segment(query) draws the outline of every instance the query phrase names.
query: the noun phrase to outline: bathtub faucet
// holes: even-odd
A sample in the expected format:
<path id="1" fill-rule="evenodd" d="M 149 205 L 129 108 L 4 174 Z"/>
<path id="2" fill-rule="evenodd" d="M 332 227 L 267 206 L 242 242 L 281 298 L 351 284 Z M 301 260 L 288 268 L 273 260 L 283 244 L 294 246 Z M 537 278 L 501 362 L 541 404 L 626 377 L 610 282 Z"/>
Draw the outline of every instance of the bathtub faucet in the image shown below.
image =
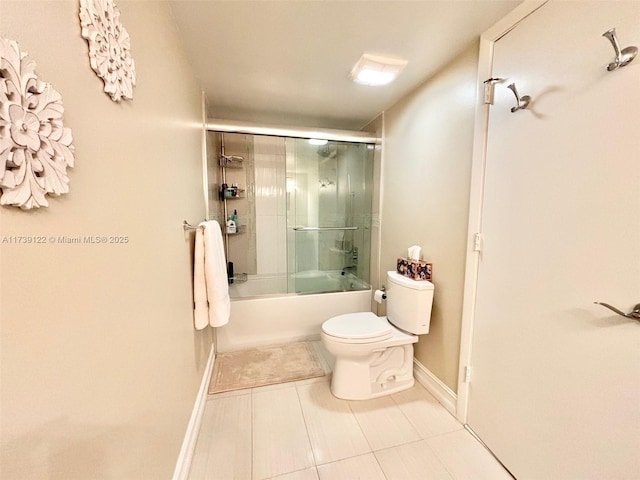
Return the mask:
<path id="1" fill-rule="evenodd" d="M 356 265 L 352 265 L 350 266 L 346 266 L 342 268 L 341 275 L 345 275 L 349 273 L 355 274 L 357 267 Z"/>

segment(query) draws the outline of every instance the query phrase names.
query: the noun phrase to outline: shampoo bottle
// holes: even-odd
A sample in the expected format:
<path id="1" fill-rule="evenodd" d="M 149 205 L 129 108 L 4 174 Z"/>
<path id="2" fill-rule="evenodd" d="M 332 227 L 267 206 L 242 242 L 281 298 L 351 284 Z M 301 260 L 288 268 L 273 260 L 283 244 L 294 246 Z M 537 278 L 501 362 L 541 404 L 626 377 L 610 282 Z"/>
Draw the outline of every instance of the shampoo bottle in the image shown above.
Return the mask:
<path id="1" fill-rule="evenodd" d="M 229 216 L 226 223 L 226 233 L 229 234 L 234 234 L 237 232 L 236 228 L 236 224 L 233 220 L 231 216 Z"/>

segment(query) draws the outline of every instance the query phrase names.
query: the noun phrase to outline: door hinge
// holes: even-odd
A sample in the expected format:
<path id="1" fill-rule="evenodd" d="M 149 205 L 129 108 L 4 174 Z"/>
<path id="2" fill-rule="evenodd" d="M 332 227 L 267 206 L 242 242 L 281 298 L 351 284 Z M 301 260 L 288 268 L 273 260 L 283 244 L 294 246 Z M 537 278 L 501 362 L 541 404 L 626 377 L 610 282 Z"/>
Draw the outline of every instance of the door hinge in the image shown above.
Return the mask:
<path id="1" fill-rule="evenodd" d="M 503 80 L 499 78 L 489 78 L 483 82 L 484 86 L 484 104 L 493 105 L 494 101 L 494 94 L 495 84 Z"/>
<path id="2" fill-rule="evenodd" d="M 466 383 L 470 383 L 471 375 L 471 366 L 465 366 L 465 373 L 464 382 Z"/>
<path id="3" fill-rule="evenodd" d="M 481 233 L 476 233 L 474 236 L 474 243 L 473 250 L 477 252 L 481 252 L 482 250 L 482 237 Z"/>

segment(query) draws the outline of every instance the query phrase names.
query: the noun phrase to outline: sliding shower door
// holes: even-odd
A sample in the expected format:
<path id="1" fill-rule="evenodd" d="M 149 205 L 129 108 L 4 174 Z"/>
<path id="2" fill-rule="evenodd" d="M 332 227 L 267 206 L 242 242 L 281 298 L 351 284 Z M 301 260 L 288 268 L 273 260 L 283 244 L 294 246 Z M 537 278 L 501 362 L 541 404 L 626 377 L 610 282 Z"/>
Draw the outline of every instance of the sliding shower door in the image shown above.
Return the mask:
<path id="1" fill-rule="evenodd" d="M 373 146 L 359 143 L 333 142 L 288 138 L 286 144 L 287 249 L 288 253 L 288 291 L 297 293 L 360 290 L 369 288 L 370 245 L 373 172 Z"/>
<path id="2" fill-rule="evenodd" d="M 361 290 L 369 288 L 369 279 L 372 194 L 373 190 L 373 146 L 361 143 L 329 142 L 273 136 L 210 132 L 208 150 L 209 218 L 219 220 L 223 228 L 226 255 L 229 266 L 230 295 L 235 298 L 280 294 Z M 228 220 L 234 220 L 235 228 L 225 228 Z"/>

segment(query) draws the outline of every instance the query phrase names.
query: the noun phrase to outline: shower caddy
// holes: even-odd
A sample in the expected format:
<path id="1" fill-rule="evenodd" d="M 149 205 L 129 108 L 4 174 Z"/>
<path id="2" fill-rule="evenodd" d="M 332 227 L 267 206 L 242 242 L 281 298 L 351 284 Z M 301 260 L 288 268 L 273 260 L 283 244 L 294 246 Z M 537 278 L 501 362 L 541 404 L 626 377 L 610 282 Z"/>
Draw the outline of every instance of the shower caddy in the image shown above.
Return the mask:
<path id="1" fill-rule="evenodd" d="M 245 189 L 241 189 L 233 183 L 230 187 L 227 182 L 227 169 L 244 169 L 244 157 L 236 155 L 225 155 L 224 133 L 221 133 L 221 151 L 219 159 L 219 164 L 222 174 L 222 184 L 219 192 L 221 201 L 223 202 L 223 210 L 224 222 L 223 229 L 225 248 L 225 253 L 227 257 L 227 271 L 229 284 L 246 282 L 248 278 L 247 273 L 235 273 L 233 267 L 233 262 L 229 262 L 229 236 L 233 236 L 246 233 L 246 225 L 235 224 L 235 230 L 232 231 L 227 228 L 227 220 L 230 216 L 230 211 L 235 209 L 230 208 L 227 202 L 245 198 Z"/>

